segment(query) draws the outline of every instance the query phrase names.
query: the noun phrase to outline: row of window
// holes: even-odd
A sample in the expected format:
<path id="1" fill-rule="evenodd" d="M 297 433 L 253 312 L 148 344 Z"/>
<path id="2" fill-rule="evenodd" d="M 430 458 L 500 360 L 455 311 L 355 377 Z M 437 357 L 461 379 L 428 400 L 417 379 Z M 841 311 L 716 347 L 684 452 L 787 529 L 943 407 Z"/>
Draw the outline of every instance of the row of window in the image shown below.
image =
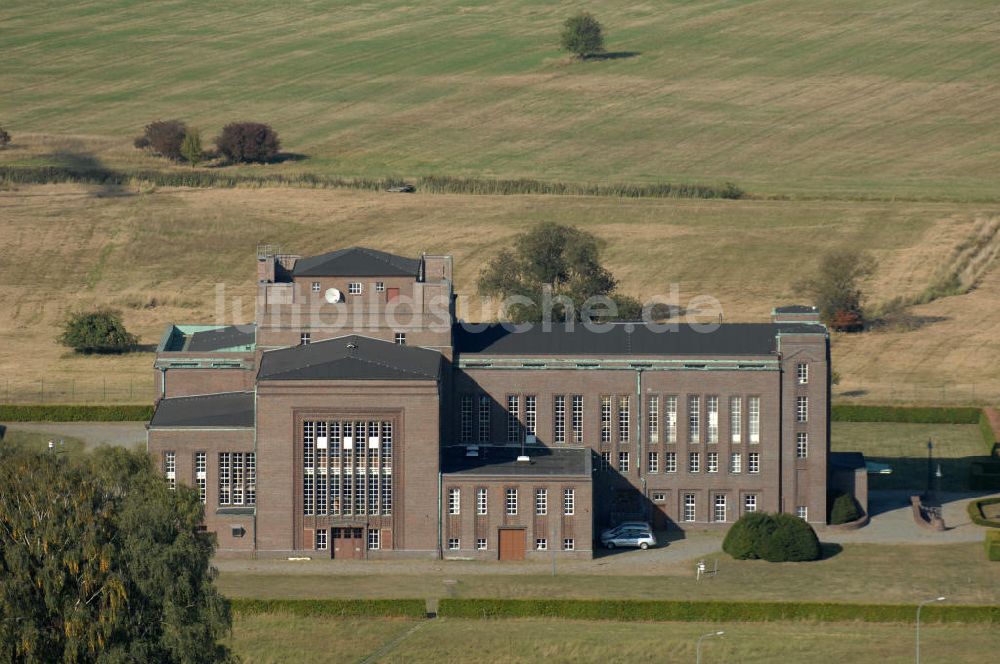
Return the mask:
<path id="1" fill-rule="evenodd" d="M 547 515 L 549 507 L 548 488 L 539 488 L 534 490 L 535 506 L 535 515 L 542 516 Z M 447 507 L 449 515 L 461 515 L 461 488 L 448 488 Z M 518 488 L 505 488 L 505 514 L 510 515 L 518 515 Z M 575 514 L 575 488 L 565 488 L 562 494 L 562 515 L 571 516 Z M 488 490 L 481 487 L 476 489 L 476 516 L 488 515 Z"/>
<path id="2" fill-rule="evenodd" d="M 406 345 L 406 333 L 402 332 L 394 332 L 394 343 L 398 345 Z M 300 345 L 306 345 L 311 343 L 311 332 L 302 332 L 300 335 Z"/>
<path id="3" fill-rule="evenodd" d="M 393 422 L 389 420 L 378 421 L 330 420 L 305 420 L 302 425 L 302 494 L 304 515 L 391 515 L 393 503 L 392 463 L 393 459 Z"/>
<path id="4" fill-rule="evenodd" d="M 575 539 L 571 538 L 564 538 L 562 541 L 562 551 L 575 551 Z M 547 538 L 536 538 L 535 543 L 535 550 L 540 551 L 544 551 L 548 550 L 548 542 Z M 447 545 L 448 550 L 459 550 L 461 547 L 461 538 L 449 538 Z M 488 550 L 488 543 L 486 538 L 476 538 L 476 551 L 484 551 Z"/>
<path id="5" fill-rule="evenodd" d="M 678 452 L 666 452 L 663 456 L 664 463 L 662 469 L 664 473 L 678 473 Z M 716 452 L 709 452 L 704 455 L 705 463 L 705 471 L 709 473 L 716 473 L 720 471 L 720 454 Z M 687 473 L 702 473 L 702 452 L 689 452 L 688 457 Z M 743 473 L 743 453 L 732 453 L 729 458 L 728 472 L 735 474 Z M 762 455 L 758 452 L 749 452 L 747 456 L 747 472 L 753 474 L 759 473 L 761 466 L 760 460 Z M 647 461 L 647 472 L 652 474 L 661 472 L 660 452 L 648 452 Z M 630 472 L 631 467 L 631 456 L 629 452 L 618 452 L 618 460 L 617 471 L 624 473 Z M 601 456 L 601 469 L 606 471 L 611 469 L 612 455 L 611 451 L 602 451 Z"/>
<path id="6" fill-rule="evenodd" d="M 712 498 L 712 508 L 711 519 L 715 522 L 729 522 L 729 502 L 727 494 L 715 494 Z M 685 493 L 682 497 L 682 509 L 680 517 L 681 522 L 692 522 L 696 521 L 697 497 L 695 493 Z M 758 507 L 758 494 L 744 494 L 743 507 L 743 514 L 756 512 Z M 796 516 L 804 520 L 808 519 L 808 506 L 796 506 Z M 653 503 L 664 503 L 666 499 L 666 494 L 662 492 L 653 492 L 652 497 Z"/>
<path id="7" fill-rule="evenodd" d="M 328 550 L 328 533 L 327 529 L 316 529 L 314 536 L 314 549 L 323 551 Z M 377 550 L 381 549 L 381 531 L 374 529 L 370 529 L 367 533 L 367 550 Z M 334 539 L 350 536 L 350 531 L 359 531 L 359 528 L 332 528 L 329 535 Z"/>
<path id="8" fill-rule="evenodd" d="M 686 439 L 690 443 L 720 443 L 720 396 L 688 395 L 686 401 L 687 425 Z M 492 398 L 485 394 L 474 395 L 466 393 L 460 396 L 460 440 L 464 443 L 492 443 Z M 615 440 L 624 445 L 632 439 L 632 405 L 635 395 L 602 395 L 600 399 L 600 443 L 609 443 Z M 553 395 L 552 441 L 556 443 L 582 443 L 584 439 L 584 395 Z M 678 397 L 674 395 L 648 395 L 646 406 L 646 424 L 647 440 L 651 443 L 675 443 L 678 439 Z M 508 443 L 532 442 L 537 435 L 538 395 L 512 395 L 506 395 L 506 438 Z M 746 406 L 746 436 L 750 444 L 760 443 L 761 404 L 758 396 L 728 397 L 729 441 L 740 444 L 744 438 L 744 402 Z M 801 396 L 796 399 L 796 422 L 808 422 L 808 397 Z"/>
<path id="9" fill-rule="evenodd" d="M 347 292 L 352 295 L 359 295 L 363 293 L 364 289 L 364 284 L 361 282 L 349 282 Z M 322 288 L 321 282 L 315 281 L 311 283 L 311 290 L 313 293 L 317 293 L 321 292 Z M 385 282 L 374 282 L 373 287 L 375 292 L 385 292 Z"/>
<path id="10" fill-rule="evenodd" d="M 252 506 L 256 504 L 256 457 L 254 452 L 219 452 L 218 457 L 218 506 Z M 194 452 L 194 485 L 197 489 L 202 503 L 207 503 L 207 452 Z M 176 489 L 176 451 L 164 451 L 163 456 L 164 474 L 171 489 Z"/>

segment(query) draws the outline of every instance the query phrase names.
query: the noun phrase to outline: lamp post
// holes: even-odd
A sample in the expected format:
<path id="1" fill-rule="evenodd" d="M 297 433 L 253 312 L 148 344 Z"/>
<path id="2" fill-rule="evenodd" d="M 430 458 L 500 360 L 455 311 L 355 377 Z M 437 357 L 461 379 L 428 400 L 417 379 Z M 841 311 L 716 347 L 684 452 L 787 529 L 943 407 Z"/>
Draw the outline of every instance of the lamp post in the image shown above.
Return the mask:
<path id="1" fill-rule="evenodd" d="M 920 620 L 921 610 L 926 604 L 943 601 L 946 599 L 944 596 L 922 601 L 918 606 L 916 616 L 916 639 L 915 660 L 916 664 L 920 664 Z"/>
<path id="2" fill-rule="evenodd" d="M 701 636 L 698 638 L 696 646 L 696 664 L 701 664 L 701 647 L 702 641 L 706 638 L 716 636 L 720 636 L 724 634 L 724 631 L 718 631 L 716 632 L 708 633 Z"/>
<path id="3" fill-rule="evenodd" d="M 932 441 L 929 439 L 927 443 L 927 449 L 928 453 L 927 462 L 927 488 L 925 498 L 929 503 L 931 497 L 932 486 L 933 468 L 932 455 L 933 445 Z"/>

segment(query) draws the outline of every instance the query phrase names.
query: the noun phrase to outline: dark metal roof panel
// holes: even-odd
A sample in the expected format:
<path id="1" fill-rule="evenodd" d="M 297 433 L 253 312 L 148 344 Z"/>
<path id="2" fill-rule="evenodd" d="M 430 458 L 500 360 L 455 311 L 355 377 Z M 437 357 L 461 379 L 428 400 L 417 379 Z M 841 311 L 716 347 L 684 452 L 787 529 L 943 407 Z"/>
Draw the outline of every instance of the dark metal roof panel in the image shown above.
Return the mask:
<path id="1" fill-rule="evenodd" d="M 421 260 L 408 258 L 376 250 L 360 247 L 352 247 L 316 256 L 300 259 L 294 264 L 293 276 L 404 276 L 416 278 L 419 274 Z"/>
<path id="2" fill-rule="evenodd" d="M 590 449 L 580 448 L 555 448 L 532 446 L 526 446 L 525 453 L 530 460 L 526 462 L 520 462 L 516 460 L 521 451 L 519 446 L 478 446 L 479 456 L 473 457 L 466 456 L 467 445 L 454 445 L 442 448 L 442 472 L 446 474 L 477 476 L 581 476 L 591 480 L 588 463 L 591 453 Z"/>
<path id="3" fill-rule="evenodd" d="M 254 392 L 231 392 L 194 396 L 164 398 L 159 402 L 150 424 L 150 428 L 253 428 L 255 423 L 254 412 Z"/>
<path id="4" fill-rule="evenodd" d="M 405 346 L 358 335 L 348 336 L 265 352 L 262 357 L 258 380 L 437 380 L 440 373 L 442 356 L 438 352 L 417 347 Z"/>
<path id="5" fill-rule="evenodd" d="M 679 325 L 677 329 L 660 331 L 643 323 L 616 323 L 604 331 L 577 323 L 572 327 L 555 323 L 548 331 L 538 324 L 523 332 L 512 331 L 499 324 L 490 326 L 480 331 L 469 331 L 460 324 L 455 329 L 455 345 L 458 353 L 464 355 L 518 355 L 555 356 L 572 355 L 615 356 L 695 355 L 700 356 L 768 355 L 776 351 L 777 334 L 826 334 L 826 328 L 820 325 L 799 324 L 739 323 L 721 325 L 711 332 L 700 331 L 686 324 Z"/>
<path id="6" fill-rule="evenodd" d="M 234 325 L 212 330 L 191 333 L 189 342 L 185 350 L 189 352 L 202 352 L 242 346 L 253 346 L 255 342 L 255 325 Z"/>

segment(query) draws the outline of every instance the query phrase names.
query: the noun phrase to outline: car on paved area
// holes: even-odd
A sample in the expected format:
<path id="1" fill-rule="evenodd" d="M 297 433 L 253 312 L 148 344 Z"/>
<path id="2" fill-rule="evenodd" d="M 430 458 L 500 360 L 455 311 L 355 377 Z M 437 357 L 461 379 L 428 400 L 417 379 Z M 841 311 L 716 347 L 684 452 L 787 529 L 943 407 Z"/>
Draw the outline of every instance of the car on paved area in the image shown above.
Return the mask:
<path id="1" fill-rule="evenodd" d="M 618 532 L 601 538 L 602 543 L 606 548 L 611 549 L 618 547 L 637 547 L 644 550 L 656 546 L 657 542 L 651 530 L 644 528 L 626 528 Z"/>
<path id="2" fill-rule="evenodd" d="M 627 521 L 618 524 L 601 532 L 601 540 L 625 529 L 633 528 L 644 529 L 652 533 L 652 528 L 648 522 L 638 521 Z"/>

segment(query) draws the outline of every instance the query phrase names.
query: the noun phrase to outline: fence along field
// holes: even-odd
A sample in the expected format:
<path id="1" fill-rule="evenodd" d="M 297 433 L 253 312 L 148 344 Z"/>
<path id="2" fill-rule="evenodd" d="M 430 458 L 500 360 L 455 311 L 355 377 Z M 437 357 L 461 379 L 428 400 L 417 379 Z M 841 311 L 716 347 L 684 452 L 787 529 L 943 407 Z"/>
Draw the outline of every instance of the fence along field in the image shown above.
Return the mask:
<path id="1" fill-rule="evenodd" d="M 699 183 L 717 185 L 731 181 L 754 194 L 889 199 L 996 200 L 1000 135 L 1000 50 L 993 0 L 957 0 L 945 4 L 896 0 L 831 0 L 746 3 L 601 1 L 585 6 L 605 23 L 610 58 L 574 64 L 557 48 L 559 25 L 577 6 L 532 0 L 336 3 L 148 3 L 96 1 L 48 4 L 11 0 L 2 7 L 0 119 L 14 137 L 13 147 L 0 153 L 0 163 L 19 166 L 72 165 L 175 169 L 132 149 L 131 140 L 152 119 L 182 118 L 211 138 L 230 120 L 259 120 L 273 125 L 295 158 L 276 165 L 239 167 L 240 174 L 292 177 L 303 174 L 351 178 L 440 176 L 544 180 L 572 183 Z"/>

